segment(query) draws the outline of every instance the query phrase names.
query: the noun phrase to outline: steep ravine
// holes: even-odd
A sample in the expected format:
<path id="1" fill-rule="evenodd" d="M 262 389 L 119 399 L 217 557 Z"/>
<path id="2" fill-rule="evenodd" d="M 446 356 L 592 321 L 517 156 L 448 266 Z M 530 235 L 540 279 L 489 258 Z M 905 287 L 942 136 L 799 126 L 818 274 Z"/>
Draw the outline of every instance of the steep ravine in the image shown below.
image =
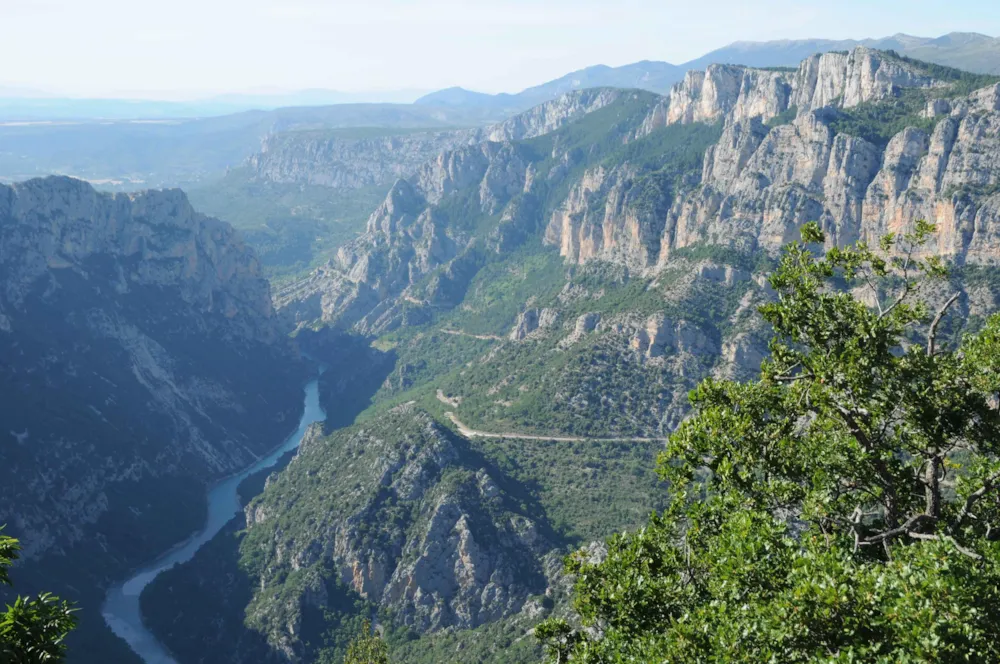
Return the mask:
<path id="1" fill-rule="evenodd" d="M 47 589 L 79 604 L 82 623 L 69 640 L 71 662 L 132 662 L 130 653 L 100 620 L 100 608 L 107 586 L 197 529 L 205 512 L 205 487 L 254 463 L 294 428 L 301 412 L 300 390 L 309 369 L 276 323 L 268 286 L 255 256 L 229 225 L 196 212 L 180 190 L 108 194 L 72 178 L 52 177 L 0 187 L 0 451 L 0 524 L 23 544 L 15 591 L 25 595 Z"/>
<path id="2" fill-rule="evenodd" d="M 395 661 L 537 662 L 529 631 L 539 618 L 563 607 L 560 555 L 646 521 L 668 496 L 652 469 L 663 440 L 689 413 L 688 392 L 705 377 L 752 377 L 768 351 L 769 329 L 756 312 L 775 295 L 766 281 L 778 246 L 796 237 L 800 223 L 818 219 L 838 244 L 906 227 L 919 214 L 941 224 L 939 255 L 957 264 L 954 279 L 938 288 L 962 293 L 958 307 L 973 316 L 995 309 L 1000 285 L 995 277 L 996 239 L 998 88 L 991 82 L 970 94 L 891 54 L 859 50 L 811 58 L 794 71 L 768 71 L 728 65 L 690 76 L 669 99 L 628 91 L 601 108 L 524 141 L 515 136 L 447 150 L 392 187 L 363 234 L 313 275 L 278 292 L 280 319 L 304 332 L 325 328 L 377 337 L 372 346 L 393 354 L 395 365 L 376 393 L 373 407 L 355 424 L 310 442 L 248 507 L 239 531 L 223 532 L 188 564 L 161 576 L 151 588 L 159 614 L 149 624 L 185 663 L 340 661 L 344 642 L 362 616 L 378 613 Z M 902 112 L 898 123 L 882 126 L 869 120 L 887 107 Z M 192 597 L 212 598 L 192 609 Z M 494 435 L 517 431 L 517 440 Z"/>
<path id="3" fill-rule="evenodd" d="M 184 541 L 170 548 L 152 562 L 144 566 L 128 579 L 108 590 L 102 613 L 105 620 L 117 636 L 125 640 L 146 664 L 176 664 L 176 660 L 146 627 L 141 612 L 139 599 L 142 592 L 158 575 L 174 566 L 188 561 L 241 511 L 241 499 L 239 489 L 242 482 L 252 475 L 274 467 L 284 455 L 296 449 L 311 432 L 313 424 L 325 420 L 326 416 L 319 399 L 319 382 L 317 378 L 305 386 L 303 414 L 298 427 L 279 447 L 247 468 L 212 487 L 207 493 L 208 515 L 203 528 Z"/>

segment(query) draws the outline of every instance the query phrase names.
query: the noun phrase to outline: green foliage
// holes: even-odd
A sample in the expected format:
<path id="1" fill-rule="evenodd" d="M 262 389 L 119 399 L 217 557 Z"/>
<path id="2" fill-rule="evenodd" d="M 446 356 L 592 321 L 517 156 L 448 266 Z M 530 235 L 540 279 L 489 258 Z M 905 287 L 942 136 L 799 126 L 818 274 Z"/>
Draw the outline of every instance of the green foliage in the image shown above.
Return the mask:
<path id="1" fill-rule="evenodd" d="M 775 260 L 765 252 L 747 252 L 717 244 L 696 244 L 673 249 L 670 256 L 674 259 L 686 259 L 690 261 L 708 260 L 719 264 L 728 265 L 752 272 L 770 272 L 775 266 Z"/>
<path id="2" fill-rule="evenodd" d="M 532 298 L 547 301 L 556 296 L 566 282 L 566 268 L 562 258 L 555 249 L 522 248 L 501 262 L 491 263 L 477 273 L 471 282 L 461 307 L 442 321 L 450 329 L 460 330 L 473 334 L 502 336 L 509 332 L 525 302 Z"/>
<path id="3" fill-rule="evenodd" d="M 388 187 L 368 187 L 360 189 L 338 190 L 316 185 L 287 184 L 255 181 L 245 167 L 232 170 L 220 179 L 192 189 L 188 193 L 193 206 L 199 211 L 224 220 L 241 230 L 247 243 L 255 249 L 268 276 L 278 282 L 300 275 L 330 258 L 337 249 L 363 231 L 367 217 L 384 197 Z"/>
<path id="4" fill-rule="evenodd" d="M 641 527 L 651 511 L 666 506 L 665 486 L 653 468 L 657 453 L 662 449 L 662 442 L 619 443 L 596 441 L 569 442 L 480 439 L 470 444 L 526 491 L 530 498 L 542 506 L 546 518 L 567 543 L 578 545 L 603 539 L 623 530 Z"/>
<path id="5" fill-rule="evenodd" d="M 795 120 L 798 114 L 798 107 L 792 104 L 789 108 L 768 120 L 765 124 L 769 127 L 775 127 L 790 124 Z"/>
<path id="6" fill-rule="evenodd" d="M 1000 82 L 1000 76 L 988 74 L 978 74 L 947 66 L 919 60 L 901 55 L 893 50 L 885 52 L 898 61 L 908 64 L 936 80 L 951 83 L 947 96 L 964 96 L 974 91 Z"/>
<path id="7" fill-rule="evenodd" d="M 526 635 L 528 626 L 517 620 L 504 620 L 487 624 L 474 629 L 448 630 L 419 635 L 408 628 L 386 634 L 386 640 L 390 647 L 390 658 L 393 662 L 409 664 L 432 664 L 466 662 L 480 664 L 487 662 L 501 662 L 505 664 L 537 664 L 541 659 L 542 653 L 538 642 Z"/>
<path id="8" fill-rule="evenodd" d="M 586 169 L 601 164 L 611 167 L 629 163 L 666 183 L 674 184 L 680 176 L 693 170 L 700 171 L 703 155 L 708 146 L 717 141 L 722 129 L 721 124 L 708 125 L 701 123 L 664 127 L 638 139 L 632 137 L 660 98 L 650 93 L 634 91 L 613 103 L 557 131 L 523 142 L 536 156 L 536 168 L 541 174 L 569 166 L 553 186 L 549 187 L 541 196 L 548 211 L 563 202 L 572 183 L 578 180 Z M 655 175 L 662 168 L 663 174 Z"/>
<path id="9" fill-rule="evenodd" d="M 34 599 L 19 596 L 0 615 L 0 660 L 7 664 L 38 664 L 63 662 L 66 654 L 65 638 L 76 625 L 75 611 L 72 606 L 49 593 L 41 593 Z M 0 585 L 10 585 L 8 569 L 18 557 L 19 545 L 17 540 L 0 534 Z"/>
<path id="10" fill-rule="evenodd" d="M 638 140 L 630 141 L 616 148 L 604 161 L 608 165 L 626 162 L 644 171 L 654 171 L 667 167 L 676 172 L 682 172 L 701 168 L 705 151 L 707 147 L 717 142 L 722 133 L 722 122 L 712 124 L 700 123 L 688 124 L 674 124 L 659 128 Z"/>
<path id="11" fill-rule="evenodd" d="M 996 401 L 1000 386 L 1000 316 L 994 316 L 979 334 L 966 336 L 960 348 L 942 348 L 940 325 L 957 295 L 932 316 L 917 296 L 925 283 L 947 276 L 940 260 L 916 258 L 935 228 L 921 221 L 911 234 L 884 237 L 876 250 L 864 244 L 815 256 L 809 247 L 825 240 L 817 224 L 806 225 L 800 242 L 787 247 L 771 281 L 780 299 L 761 310 L 776 332 L 759 380 L 745 382 L 706 380 L 690 395 L 696 412 L 672 436 L 659 461 L 660 474 L 673 486 L 673 501 L 641 531 L 612 537 L 603 563 L 571 558 L 568 569 L 577 576 L 574 604 L 583 626 L 601 625 L 601 636 L 592 636 L 565 620 L 551 620 L 537 630 L 553 661 L 604 662 L 647 661 L 686 662 L 980 662 L 1000 659 L 1000 546 L 993 530 L 1000 524 L 1000 419 Z M 873 308 L 833 285 L 848 282 L 870 285 Z"/>
<path id="12" fill-rule="evenodd" d="M 360 631 L 353 641 L 349 644 L 347 653 L 344 659 L 344 664 L 389 664 L 389 659 L 387 646 L 378 633 L 374 632 L 369 621 L 365 620 Z"/>
<path id="13" fill-rule="evenodd" d="M 2 528 L 0 528 L 0 585 L 11 585 L 8 569 L 18 557 L 19 545 L 17 541 L 13 538 L 2 535 Z"/>
<path id="14" fill-rule="evenodd" d="M 932 131 L 940 118 L 922 118 L 920 114 L 924 109 L 928 99 L 926 91 L 916 89 L 905 89 L 900 92 L 898 96 L 891 99 L 861 103 L 851 108 L 840 110 L 830 123 L 830 127 L 836 132 L 859 137 L 866 140 L 882 149 L 886 147 L 891 138 L 905 129 L 911 127 L 928 132 Z"/>
<path id="15" fill-rule="evenodd" d="M 886 51 L 890 56 L 947 85 L 927 89 L 911 88 L 897 90 L 895 96 L 889 99 L 862 103 L 852 108 L 840 110 L 830 125 L 835 131 L 863 138 L 883 149 L 892 137 L 908 127 L 914 128 L 929 132 L 933 130 L 940 117 L 922 117 L 921 113 L 929 100 L 936 98 L 954 98 L 967 95 L 978 89 L 1000 82 L 1000 76 L 977 74 L 901 56 L 893 51 Z"/>

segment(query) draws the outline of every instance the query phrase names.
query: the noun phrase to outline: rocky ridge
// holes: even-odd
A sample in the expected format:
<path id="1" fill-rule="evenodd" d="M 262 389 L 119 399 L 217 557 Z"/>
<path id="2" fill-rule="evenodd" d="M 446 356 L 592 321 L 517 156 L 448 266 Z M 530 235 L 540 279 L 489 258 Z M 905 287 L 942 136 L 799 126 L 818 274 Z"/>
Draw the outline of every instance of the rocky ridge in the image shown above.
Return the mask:
<path id="1" fill-rule="evenodd" d="M 443 152 L 478 143 L 523 140 L 549 133 L 584 115 L 604 107 L 619 97 L 622 91 L 610 89 L 590 89 L 562 95 L 505 121 L 484 127 L 445 130 L 411 131 L 367 129 L 363 130 L 297 131 L 273 134 L 263 139 L 260 151 L 245 161 L 252 181 L 286 184 L 313 185 L 335 189 L 352 189 L 390 184 L 396 180 L 414 175 L 422 164 Z"/>
<path id="2" fill-rule="evenodd" d="M 601 112 L 638 105 L 644 115 L 657 97 L 650 94 L 621 91 L 593 90 L 568 96 L 510 120 L 486 134 L 503 141 L 488 140 L 446 151 L 425 162 L 410 178 L 398 180 L 368 222 L 366 234 L 339 249 L 336 259 L 315 271 L 312 275 L 279 291 L 275 298 L 289 328 L 318 320 L 366 333 L 385 331 L 426 317 L 426 307 L 447 307 L 457 305 L 465 286 L 482 265 L 485 254 L 502 255 L 523 243 L 540 226 L 541 197 L 564 181 L 585 157 L 585 147 L 572 144 L 572 135 L 561 141 L 561 129 L 572 130 L 574 122 Z M 530 138 L 556 136 L 548 154 L 541 154 L 530 145 Z M 627 124 L 620 141 L 624 145 L 635 128 Z M 538 171 L 540 159 L 545 161 L 543 173 Z"/>
<path id="3" fill-rule="evenodd" d="M 228 225 L 195 213 L 180 190 L 104 195 L 83 182 L 66 178 L 46 178 L 0 188 L 0 359 L 4 399 L 0 420 L 4 464 L 0 465 L 0 519 L 23 544 L 25 560 L 45 566 L 47 557 L 67 553 L 75 546 L 99 550 L 102 565 L 143 553 L 150 523 L 200 499 L 198 484 L 239 469 L 276 444 L 296 420 L 303 371 L 277 327 L 267 284 L 253 255 Z M 135 526 L 131 546 L 110 533 Z M 183 537 L 166 527 L 162 537 Z"/>
<path id="4" fill-rule="evenodd" d="M 963 98 L 949 98 L 950 83 L 931 78 L 916 65 L 860 46 L 849 54 L 830 53 L 809 58 L 795 71 L 774 71 L 727 65 L 692 73 L 649 115 L 640 133 L 676 123 L 723 121 L 722 138 L 706 152 L 699 186 L 677 197 L 664 216 L 649 218 L 628 203 L 627 191 L 634 173 L 626 167 L 588 171 L 549 222 L 546 238 L 569 260 L 580 263 L 596 259 L 617 261 L 639 269 L 663 269 L 675 249 L 704 244 L 724 245 L 746 251 L 762 249 L 772 252 L 795 237 L 802 222 L 819 220 L 832 244 L 845 244 L 907 229 L 917 218 L 932 221 L 940 228 L 935 253 L 960 262 L 996 262 L 1000 173 L 1000 85 L 990 85 Z M 837 131 L 838 119 L 851 116 L 852 109 L 878 103 L 897 104 L 906 90 L 920 90 L 929 100 L 920 115 L 911 116 L 915 126 L 903 129 L 883 147 L 861 137 Z"/>
<path id="5" fill-rule="evenodd" d="M 581 154 L 554 141 L 543 172 L 538 172 L 538 159 L 513 132 L 506 143 L 484 142 L 443 152 L 420 167 L 410 179 L 398 182 L 369 221 L 368 233 L 342 249 L 336 261 L 277 295 L 288 326 L 319 320 L 371 333 L 427 319 L 428 307 L 451 307 L 483 260 L 475 251 L 510 251 L 538 228 L 544 228 L 544 242 L 556 247 L 569 262 L 580 264 L 595 260 L 621 264 L 638 273 L 662 271 L 676 250 L 699 245 L 721 245 L 745 252 L 774 251 L 794 237 L 805 221 L 819 220 L 832 243 L 845 244 L 905 228 L 919 217 L 936 222 L 941 230 L 935 252 L 959 262 L 995 261 L 996 195 L 1000 180 L 996 83 L 965 97 L 953 97 L 951 81 L 935 79 L 916 63 L 861 46 L 848 54 L 832 53 L 814 56 L 793 70 L 763 70 L 727 65 L 690 73 L 668 98 L 649 97 L 649 107 L 621 142 L 638 148 L 677 126 L 721 123 L 721 137 L 703 155 L 700 175 L 662 177 L 637 160 L 606 161 L 580 170 Z M 900 104 L 905 94 L 922 94 L 928 101 L 908 127 L 882 145 L 839 129 L 874 104 Z M 553 110 L 551 104 L 508 121 L 507 127 L 528 125 L 541 132 L 553 124 L 541 119 Z M 565 197 L 542 204 L 539 198 L 565 181 L 570 183 Z M 603 92 L 580 108 L 604 108 L 617 102 Z M 476 238 L 476 223 L 496 215 L 490 234 Z M 563 109 L 558 118 L 580 117 Z"/>
<path id="6" fill-rule="evenodd" d="M 264 493 L 246 508 L 247 533 L 241 549 L 252 553 L 258 590 L 247 611 L 247 624 L 266 635 L 268 642 L 290 661 L 301 661 L 309 649 L 302 639 L 302 618 L 312 604 L 325 607 L 330 591 L 323 570 L 332 570 L 335 582 L 380 608 L 391 611 L 396 625 L 427 633 L 449 628 L 469 629 L 518 614 L 525 608 L 530 596 L 546 591 L 545 567 L 539 562 L 554 547 L 546 528 L 507 494 L 509 481 L 468 451 L 466 444 L 413 405 L 403 405 L 370 421 L 336 433 L 331 439 L 312 440 L 282 474 L 272 479 Z M 306 590 L 295 597 L 278 596 L 285 574 L 309 575 Z M 275 610 L 278 601 L 297 603 L 291 618 Z"/>

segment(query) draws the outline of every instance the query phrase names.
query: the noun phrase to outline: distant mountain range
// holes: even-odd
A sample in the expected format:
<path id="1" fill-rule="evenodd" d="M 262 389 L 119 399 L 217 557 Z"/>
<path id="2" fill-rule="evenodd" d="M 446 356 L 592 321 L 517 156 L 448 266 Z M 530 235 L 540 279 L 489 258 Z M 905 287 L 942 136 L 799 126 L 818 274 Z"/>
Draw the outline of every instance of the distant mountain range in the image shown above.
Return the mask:
<path id="1" fill-rule="evenodd" d="M 154 120 L 211 117 L 234 114 L 250 110 L 271 110 L 279 108 L 357 104 L 410 104 L 425 91 L 407 90 L 375 92 L 347 92 L 319 89 L 274 93 L 235 93 L 188 101 L 170 101 L 137 99 L 68 98 L 25 88 L 0 86 L 0 122 L 60 121 L 149 119 Z"/>
<path id="2" fill-rule="evenodd" d="M 269 110 L 286 107 L 317 106 L 368 103 L 414 104 L 427 107 L 489 111 L 492 119 L 498 113 L 507 115 L 528 109 L 570 91 L 596 87 L 638 88 L 664 94 L 690 70 L 700 70 L 713 63 L 740 64 L 757 67 L 794 66 L 816 52 L 848 50 L 858 45 L 885 50 L 893 50 L 910 57 L 978 73 L 1000 73 L 1000 39 L 976 33 L 951 33 L 937 38 L 918 37 L 902 34 L 878 39 L 848 40 L 811 39 L 756 42 L 737 42 L 680 65 L 657 61 L 643 61 L 618 67 L 598 65 L 572 72 L 557 79 L 514 93 L 488 94 L 455 87 L 426 94 L 414 90 L 356 93 L 317 89 L 269 94 L 229 94 L 193 101 L 169 101 L 114 99 L 77 99 L 55 96 L 21 87 L 0 87 L 0 123 L 49 120 L 126 119 L 172 119 L 219 116 L 250 110 Z"/>
<path id="3" fill-rule="evenodd" d="M 1000 39 L 976 33 L 951 33 L 937 38 L 917 37 L 903 34 L 877 39 L 851 40 L 832 40 L 818 39 L 757 42 L 737 42 L 680 65 L 664 62 L 644 61 L 615 68 L 601 65 L 586 68 L 516 94 L 489 95 L 458 88 L 451 88 L 426 95 L 414 102 L 419 105 L 443 107 L 490 108 L 514 111 L 524 110 L 569 91 L 593 87 L 637 88 L 664 94 L 690 70 L 700 70 L 713 63 L 738 64 L 756 67 L 795 66 L 809 56 L 819 52 L 844 51 L 860 45 L 883 50 L 893 50 L 910 57 L 978 73 L 1000 74 Z"/>

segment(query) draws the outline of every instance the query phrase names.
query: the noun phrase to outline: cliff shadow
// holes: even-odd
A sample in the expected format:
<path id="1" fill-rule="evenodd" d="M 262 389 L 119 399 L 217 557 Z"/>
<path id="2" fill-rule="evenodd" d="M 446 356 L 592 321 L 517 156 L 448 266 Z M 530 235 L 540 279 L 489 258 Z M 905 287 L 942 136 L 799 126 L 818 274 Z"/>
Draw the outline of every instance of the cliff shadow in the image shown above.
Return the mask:
<path id="1" fill-rule="evenodd" d="M 372 404 L 372 399 L 395 368 L 398 358 L 395 350 L 381 351 L 372 347 L 370 338 L 326 328 L 319 330 L 302 330 L 295 337 L 300 348 L 325 366 L 326 370 L 319 379 L 319 389 L 320 401 L 326 413 L 324 434 L 353 424 L 357 416 Z"/>

